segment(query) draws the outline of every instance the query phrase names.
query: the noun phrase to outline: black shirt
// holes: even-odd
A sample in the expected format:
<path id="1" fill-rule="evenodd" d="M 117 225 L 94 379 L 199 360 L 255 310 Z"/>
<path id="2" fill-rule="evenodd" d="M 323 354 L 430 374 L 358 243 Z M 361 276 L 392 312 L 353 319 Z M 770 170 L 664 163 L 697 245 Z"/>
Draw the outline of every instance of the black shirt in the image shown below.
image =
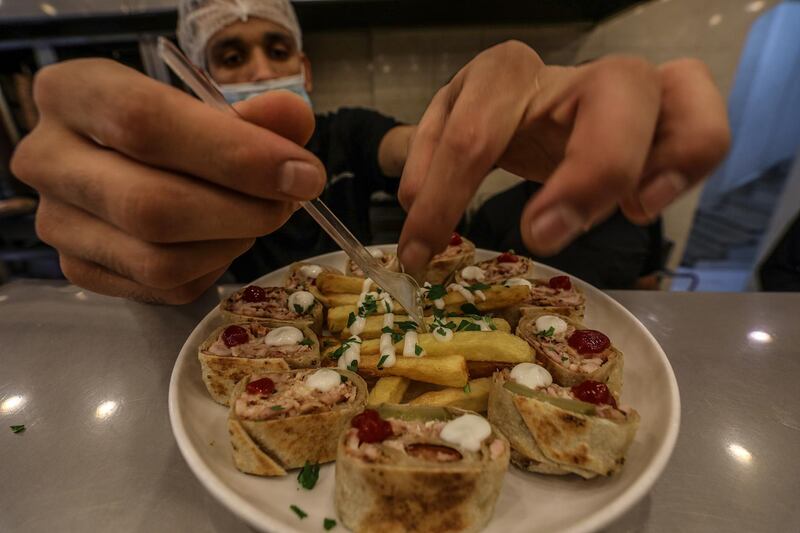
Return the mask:
<path id="1" fill-rule="evenodd" d="M 356 108 L 343 108 L 335 112 L 316 116 L 316 128 L 306 147 L 320 159 L 327 171 L 328 181 L 321 198 L 362 243 L 371 243 L 371 236 L 369 214 L 370 197 L 376 190 L 396 191 L 398 179 L 383 175 L 378 160 L 378 151 L 381 141 L 387 132 L 399 124 L 395 120 L 371 110 Z M 228 271 L 240 282 L 245 282 L 293 262 L 340 249 L 334 242 L 302 208 L 295 213 L 286 224 L 271 234 L 258 239 L 250 250 L 235 260 Z"/>
<path id="2" fill-rule="evenodd" d="M 787 229 L 769 256 L 759 268 L 759 276 L 763 291 L 781 291 L 792 292 L 800 291 L 800 215 L 798 215 Z"/>
<path id="3" fill-rule="evenodd" d="M 565 271 L 603 289 L 619 289 L 632 288 L 637 278 L 661 268 L 662 242 L 660 221 L 649 226 L 637 226 L 628 221 L 620 211 L 616 211 L 610 218 L 590 229 L 557 254 L 549 257 L 534 256 L 527 252 L 522 240 L 520 229 L 520 218 L 523 209 L 528 200 L 542 185 L 532 182 L 524 182 L 489 199 L 478 211 L 469 224 L 466 235 L 479 247 L 503 251 L 512 249 L 537 261 Z"/>

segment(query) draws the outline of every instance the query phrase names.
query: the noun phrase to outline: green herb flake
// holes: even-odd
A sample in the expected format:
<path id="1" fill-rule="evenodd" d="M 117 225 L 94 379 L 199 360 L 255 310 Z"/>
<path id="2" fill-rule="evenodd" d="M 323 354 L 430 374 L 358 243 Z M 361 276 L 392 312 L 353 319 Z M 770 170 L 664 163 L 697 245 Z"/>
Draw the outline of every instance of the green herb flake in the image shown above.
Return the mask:
<path id="1" fill-rule="evenodd" d="M 553 336 L 555 332 L 554 327 L 552 326 L 545 331 L 541 331 L 536 334 L 540 336 L 548 338 Z"/>
<path id="2" fill-rule="evenodd" d="M 445 324 L 442 326 L 446 328 L 455 331 L 457 327 L 455 323 L 456 322 L 449 322 Z"/>
<path id="3" fill-rule="evenodd" d="M 349 328 L 356 320 L 356 316 L 354 312 L 350 312 L 349 317 L 348 315 L 347 327 Z"/>
<path id="4" fill-rule="evenodd" d="M 300 345 L 309 346 L 313 346 L 314 342 L 309 338 L 302 338 L 304 339 L 299 342 Z"/>
<path id="5" fill-rule="evenodd" d="M 302 468 L 298 474 L 297 479 L 299 483 L 304 489 L 309 490 L 313 489 L 317 482 L 319 477 L 320 465 L 318 462 L 313 464 L 307 461 L 303 468 Z"/>
<path id="6" fill-rule="evenodd" d="M 377 369 L 379 370 L 383 370 L 383 365 L 386 360 L 390 356 L 387 354 L 385 354 L 381 356 L 377 364 Z"/>
<path id="7" fill-rule="evenodd" d="M 384 326 L 381 330 L 382 333 L 385 334 L 393 334 L 393 329 L 388 326 Z"/>
<path id="8" fill-rule="evenodd" d="M 295 505 L 290 505 L 290 509 L 301 519 L 303 519 L 307 517 L 308 516 L 306 512 L 305 512 L 297 506 Z"/>
<path id="9" fill-rule="evenodd" d="M 402 333 L 397 333 L 393 332 L 391 333 L 392 337 L 392 341 L 394 345 L 395 344 L 400 341 L 404 339 L 404 334 Z"/>
<path id="10" fill-rule="evenodd" d="M 480 282 L 466 287 L 468 291 L 474 292 L 480 290 L 485 290 L 490 288 L 490 285 L 483 283 L 480 283 Z"/>
<path id="11" fill-rule="evenodd" d="M 562 362 L 565 362 L 569 361 L 569 358 L 565 356 L 562 356 L 561 359 Z"/>
<path id="12" fill-rule="evenodd" d="M 460 308 L 463 313 L 468 315 L 472 314 L 473 315 L 480 315 L 480 311 L 478 309 L 474 304 L 470 303 L 466 303 L 460 306 Z"/>
<path id="13" fill-rule="evenodd" d="M 347 369 L 351 371 L 352 372 L 357 372 L 358 370 L 358 361 L 354 359 L 347 365 Z"/>
<path id="14" fill-rule="evenodd" d="M 463 388 L 464 393 L 467 394 L 471 392 L 471 388 L 469 383 L 467 383 Z"/>
<path id="15" fill-rule="evenodd" d="M 294 304 L 294 309 L 297 314 L 304 314 L 304 309 L 298 304 Z"/>
<path id="16" fill-rule="evenodd" d="M 397 327 L 404 332 L 411 331 L 417 331 L 417 324 L 413 321 L 401 321 L 394 324 Z"/>
<path id="17" fill-rule="evenodd" d="M 12 432 L 16 434 L 25 431 L 26 428 L 24 424 L 22 425 L 11 425 L 10 428 Z"/>
<path id="18" fill-rule="evenodd" d="M 348 380 L 347 376 L 343 375 L 340 375 L 340 379 L 341 383 L 346 383 Z"/>
<path id="19" fill-rule="evenodd" d="M 331 353 L 331 359 L 338 360 L 344 353 L 348 348 L 349 344 L 345 342 L 341 346 Z"/>
<path id="20" fill-rule="evenodd" d="M 371 314 L 377 314 L 377 303 L 374 296 L 367 294 L 365 297 L 363 304 L 359 307 L 358 312 L 359 316 L 365 317 Z"/>
<path id="21" fill-rule="evenodd" d="M 423 349 L 419 344 L 415 344 L 415 354 L 418 356 L 422 355 Z"/>
<path id="22" fill-rule="evenodd" d="M 434 307 L 432 311 L 434 316 L 435 320 L 441 320 L 445 318 L 445 313 L 443 309 L 440 309 L 436 307 Z"/>
<path id="23" fill-rule="evenodd" d="M 492 318 L 487 316 L 485 319 L 490 329 L 490 330 L 495 331 L 497 330 L 497 327 L 493 319 Z"/>
<path id="24" fill-rule="evenodd" d="M 337 526 L 337 521 L 333 519 L 327 518 L 326 517 L 323 521 L 323 528 L 327 531 L 331 530 L 332 529 Z"/>
<path id="25" fill-rule="evenodd" d="M 285 409 L 283 406 L 279 405 L 274 405 L 276 406 L 272 406 L 271 409 L 273 411 L 281 411 Z"/>
<path id="26" fill-rule="evenodd" d="M 427 295 L 427 299 L 431 301 L 443 298 L 447 293 L 445 286 L 440 284 L 436 284 L 431 286 L 428 291 Z"/>

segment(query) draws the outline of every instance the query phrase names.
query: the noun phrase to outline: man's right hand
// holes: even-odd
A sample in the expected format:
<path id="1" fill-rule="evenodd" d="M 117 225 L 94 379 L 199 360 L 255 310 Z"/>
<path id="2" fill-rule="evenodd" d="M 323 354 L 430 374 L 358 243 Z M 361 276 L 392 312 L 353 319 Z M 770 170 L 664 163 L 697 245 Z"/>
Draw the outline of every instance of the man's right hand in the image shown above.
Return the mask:
<path id="1" fill-rule="evenodd" d="M 285 223 L 298 206 L 297 201 L 318 197 L 325 184 L 325 169 L 315 156 L 303 148 L 314 128 L 313 114 L 301 99 L 287 92 L 275 91 L 236 105 L 244 120 L 226 115 L 181 92 L 112 61 L 95 59 L 70 61 L 45 68 L 37 75 L 33 93 L 41 117 L 37 126 L 19 145 L 12 160 L 12 173 L 41 193 L 35 226 L 40 239 L 58 249 L 62 271 L 71 282 L 99 293 L 146 301 L 177 304 L 192 301 L 216 281 L 236 257 L 248 249 L 256 237 L 270 233 Z"/>

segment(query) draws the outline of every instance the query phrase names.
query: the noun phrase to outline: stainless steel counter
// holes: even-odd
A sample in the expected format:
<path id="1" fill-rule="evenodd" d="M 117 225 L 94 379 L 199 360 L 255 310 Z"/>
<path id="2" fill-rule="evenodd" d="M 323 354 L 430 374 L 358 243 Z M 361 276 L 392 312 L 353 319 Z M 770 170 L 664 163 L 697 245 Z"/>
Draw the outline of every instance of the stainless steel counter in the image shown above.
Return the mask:
<path id="1" fill-rule="evenodd" d="M 177 308 L 151 306 L 98 296 L 62 283 L 16 282 L 0 288 L 0 531 L 159 531 L 226 532 L 251 531 L 248 527 L 210 497 L 186 466 L 172 437 L 167 412 L 168 381 L 176 355 L 192 328 L 219 299 L 213 290 L 193 305 Z M 615 292 L 611 295 L 633 312 L 653 333 L 669 356 L 681 389 L 682 425 L 677 447 L 666 470 L 649 495 L 607 530 L 612 531 L 800 531 L 800 460 L 800 294 L 715 294 Z M 26 430 L 15 435 L 8 426 L 24 423 Z"/>

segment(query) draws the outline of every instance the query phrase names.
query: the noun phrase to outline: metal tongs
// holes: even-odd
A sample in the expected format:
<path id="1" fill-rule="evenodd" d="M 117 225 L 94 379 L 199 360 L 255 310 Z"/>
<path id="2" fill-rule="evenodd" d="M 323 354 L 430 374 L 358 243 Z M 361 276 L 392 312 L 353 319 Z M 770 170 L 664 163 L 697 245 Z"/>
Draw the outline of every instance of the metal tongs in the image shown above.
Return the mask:
<path id="1" fill-rule="evenodd" d="M 428 331 L 424 320 L 419 287 L 416 281 L 408 274 L 388 271 L 378 262 L 341 222 L 322 200 L 317 199 L 301 202 L 301 205 L 359 267 L 371 279 L 382 289 L 389 293 L 391 297 L 400 303 L 409 315 L 424 331 Z M 160 57 L 171 69 L 201 100 L 215 108 L 230 115 L 242 118 L 201 70 L 197 69 L 173 43 L 164 37 L 158 37 L 158 52 Z"/>

